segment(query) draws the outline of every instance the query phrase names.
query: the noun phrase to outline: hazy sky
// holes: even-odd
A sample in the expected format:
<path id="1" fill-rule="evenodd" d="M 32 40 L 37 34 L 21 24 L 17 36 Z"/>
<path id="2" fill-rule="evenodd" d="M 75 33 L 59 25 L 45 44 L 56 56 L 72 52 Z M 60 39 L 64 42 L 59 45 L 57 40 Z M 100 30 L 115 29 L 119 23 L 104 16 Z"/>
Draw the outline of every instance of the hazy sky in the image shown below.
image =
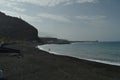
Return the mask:
<path id="1" fill-rule="evenodd" d="M 8 15 L 19 17 L 20 17 L 34 26 L 39 30 L 39 36 L 46 36 L 62 38 L 72 40 L 111 40 L 120 41 L 120 0 L 0 0 L 0 10 Z"/>

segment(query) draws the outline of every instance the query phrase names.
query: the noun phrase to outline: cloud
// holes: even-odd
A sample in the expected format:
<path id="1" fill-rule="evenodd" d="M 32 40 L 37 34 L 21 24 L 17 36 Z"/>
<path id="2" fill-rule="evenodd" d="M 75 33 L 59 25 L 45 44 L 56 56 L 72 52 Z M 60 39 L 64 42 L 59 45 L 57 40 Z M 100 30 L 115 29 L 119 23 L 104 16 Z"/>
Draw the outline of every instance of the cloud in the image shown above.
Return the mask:
<path id="1" fill-rule="evenodd" d="M 13 10 L 19 12 L 24 12 L 28 9 L 23 8 L 21 5 L 25 5 L 21 3 L 24 3 L 30 4 L 37 5 L 45 7 L 47 6 L 48 7 L 53 7 L 57 5 L 70 5 L 76 3 L 94 3 L 99 0 L 1 0 L 0 3 L 1 7 L 0 8 L 1 10 L 5 9 L 9 10 Z"/>
<path id="2" fill-rule="evenodd" d="M 98 15 L 92 16 L 88 15 L 90 16 L 75 16 L 75 19 L 80 22 L 82 23 L 80 24 L 84 23 L 82 24 L 88 25 L 94 27 L 102 27 L 102 25 L 107 25 L 105 24 L 109 21 L 107 21 L 107 16 L 102 15 Z"/>
<path id="3" fill-rule="evenodd" d="M 0 3 L 0 5 L 4 8 L 10 9 L 21 12 L 25 11 L 27 9 L 21 8 L 18 6 L 17 7 L 18 3 L 17 2 L 10 0 L 1 0 Z"/>
<path id="4" fill-rule="evenodd" d="M 19 2 L 26 3 L 33 4 L 41 6 L 46 6 L 50 7 L 55 6 L 60 4 L 69 5 L 75 3 L 94 3 L 99 0 L 9 0 L 15 2 Z"/>
<path id="5" fill-rule="evenodd" d="M 69 23 L 76 21 L 77 19 L 77 22 L 81 22 L 90 23 L 103 23 L 104 21 L 107 17 L 108 16 L 101 15 L 89 16 L 91 15 L 85 16 L 87 15 L 74 16 L 70 16 L 66 15 L 68 16 L 55 14 L 45 13 L 41 13 L 37 15 L 42 19 L 52 20 L 62 22 L 71 22 Z"/>
<path id="6" fill-rule="evenodd" d="M 10 0 L 13 1 L 20 2 L 33 4 L 43 6 L 54 6 L 64 2 L 68 1 L 70 0 Z"/>
<path id="7" fill-rule="evenodd" d="M 98 2 L 98 0 L 77 0 L 77 3 L 94 3 Z"/>
<path id="8" fill-rule="evenodd" d="M 43 21 L 42 20 L 36 16 L 32 16 L 20 13 L 12 11 L 6 10 L 1 11 L 7 14 L 5 15 L 15 16 L 13 17 L 18 17 L 30 23 L 39 22 Z"/>
<path id="9" fill-rule="evenodd" d="M 24 12 L 26 9 L 18 7 L 17 4 L 18 3 L 9 3 L 11 4 L 7 4 L 6 7 L 11 8 L 13 10 L 21 12 Z"/>
<path id="10" fill-rule="evenodd" d="M 88 20 L 90 21 L 93 20 L 91 21 L 101 20 L 106 18 L 107 17 L 102 15 L 99 15 L 95 16 L 75 16 L 76 19 L 84 20 Z"/>
<path id="11" fill-rule="evenodd" d="M 42 13 L 38 15 L 38 16 L 42 18 L 49 19 L 57 21 L 67 22 L 71 22 L 70 19 L 67 18 L 67 16 L 59 15 L 52 14 L 46 13 Z"/>
<path id="12" fill-rule="evenodd" d="M 16 10 L 17 11 L 24 12 L 26 9 L 21 8 L 13 6 L 12 9 Z"/>

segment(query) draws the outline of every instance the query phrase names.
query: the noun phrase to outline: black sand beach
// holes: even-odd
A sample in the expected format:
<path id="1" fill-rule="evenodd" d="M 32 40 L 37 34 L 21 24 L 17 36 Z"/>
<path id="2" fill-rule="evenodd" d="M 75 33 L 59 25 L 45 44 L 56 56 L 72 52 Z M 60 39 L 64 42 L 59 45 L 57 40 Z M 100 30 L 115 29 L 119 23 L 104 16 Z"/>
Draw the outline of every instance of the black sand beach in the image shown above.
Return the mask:
<path id="1" fill-rule="evenodd" d="M 24 57 L 20 58 L 9 56 L 0 56 L 0 65 L 4 71 L 4 75 L 7 80 L 119 80 L 120 78 L 120 68 L 119 66 L 115 66 L 104 64 L 88 61 L 75 58 L 66 56 L 60 56 L 52 54 L 50 54 L 47 52 L 40 50 L 34 47 L 37 45 L 30 43 L 18 43 L 20 44 L 16 44 L 10 45 L 7 47 L 21 50 L 21 53 L 24 54 Z"/>

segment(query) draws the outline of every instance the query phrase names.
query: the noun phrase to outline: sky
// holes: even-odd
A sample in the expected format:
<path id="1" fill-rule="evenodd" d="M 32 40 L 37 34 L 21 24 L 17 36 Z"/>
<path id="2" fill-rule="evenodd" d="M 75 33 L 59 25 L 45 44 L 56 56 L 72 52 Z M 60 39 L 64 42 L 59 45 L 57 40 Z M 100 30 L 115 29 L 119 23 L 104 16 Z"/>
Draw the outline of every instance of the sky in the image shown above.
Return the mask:
<path id="1" fill-rule="evenodd" d="M 17 17 L 19 17 L 26 21 L 38 29 L 40 38 L 41 37 L 55 37 L 63 39 L 74 40 L 86 41 L 90 40 L 90 41 L 94 40 L 107 41 L 120 41 L 120 0 L 0 0 L 0 11 L 5 13 L 5 14 Z"/>

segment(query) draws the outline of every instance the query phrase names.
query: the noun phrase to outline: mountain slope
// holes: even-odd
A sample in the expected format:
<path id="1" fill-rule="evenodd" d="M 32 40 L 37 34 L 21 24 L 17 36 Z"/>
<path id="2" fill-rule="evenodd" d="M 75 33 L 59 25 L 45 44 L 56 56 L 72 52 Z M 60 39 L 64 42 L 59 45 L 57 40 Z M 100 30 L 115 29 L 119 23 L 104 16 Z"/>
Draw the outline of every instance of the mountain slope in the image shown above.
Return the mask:
<path id="1" fill-rule="evenodd" d="M 3 37 L 5 38 L 16 39 L 20 40 L 18 39 L 23 40 L 30 40 L 28 41 L 38 40 L 39 38 L 38 37 L 38 33 L 37 29 L 33 27 L 33 26 L 21 19 L 16 17 L 12 17 L 4 14 L 5 13 L 0 12 L 0 38 L 4 38 Z"/>

